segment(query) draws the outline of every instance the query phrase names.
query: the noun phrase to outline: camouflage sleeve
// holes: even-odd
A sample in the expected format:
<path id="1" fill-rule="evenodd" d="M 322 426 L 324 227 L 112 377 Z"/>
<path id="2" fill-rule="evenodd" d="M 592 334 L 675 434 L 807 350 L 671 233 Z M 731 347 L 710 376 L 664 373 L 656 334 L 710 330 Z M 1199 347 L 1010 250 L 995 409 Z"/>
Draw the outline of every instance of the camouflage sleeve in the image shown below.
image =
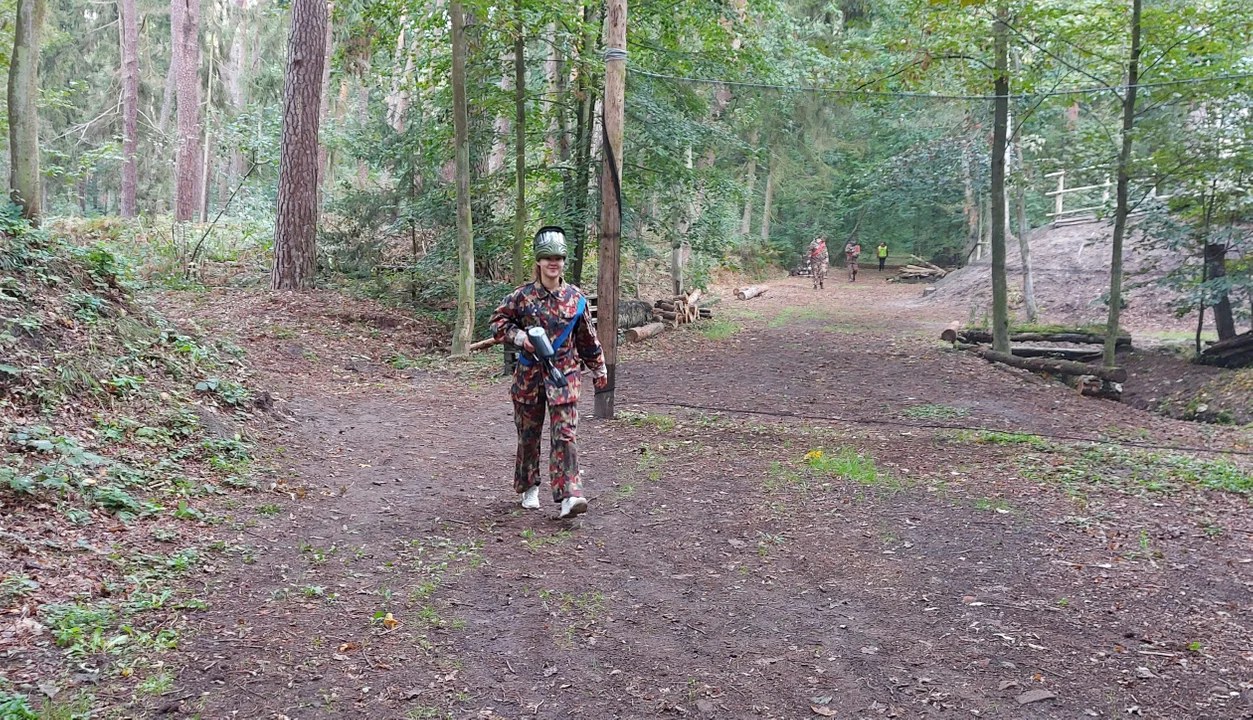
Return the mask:
<path id="1" fill-rule="evenodd" d="M 605 369 L 602 348 L 592 324 L 590 304 L 577 320 L 574 332 L 577 352 L 584 365 L 598 377 L 602 375 Z"/>
<path id="2" fill-rule="evenodd" d="M 493 336 L 498 342 L 511 344 L 522 347 L 521 338 L 524 334 L 519 311 L 522 298 L 520 291 L 515 290 L 503 300 L 502 304 L 493 312 L 490 321 L 490 326 Z"/>

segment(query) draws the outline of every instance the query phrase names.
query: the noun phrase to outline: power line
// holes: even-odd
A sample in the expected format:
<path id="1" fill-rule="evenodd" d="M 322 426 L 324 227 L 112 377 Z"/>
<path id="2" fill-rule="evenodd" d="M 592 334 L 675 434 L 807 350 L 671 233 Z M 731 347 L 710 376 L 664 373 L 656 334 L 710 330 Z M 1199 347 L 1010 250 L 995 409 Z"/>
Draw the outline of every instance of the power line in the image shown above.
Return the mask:
<path id="1" fill-rule="evenodd" d="M 876 425 L 900 427 L 915 429 L 956 430 L 978 432 L 1031 435 L 1051 439 L 1158 450 L 1240 456 L 1253 456 L 1253 451 L 1225 450 L 1201 447 L 1159 444 L 1155 443 L 1092 437 L 1062 433 L 1054 433 L 974 426 L 956 425 L 883 419 L 816 415 L 792 412 L 721 407 L 693 404 L 676 401 L 643 400 L 635 399 L 627 402 L 644 405 L 678 407 L 688 409 L 726 413 L 737 413 L 799 419 L 818 420 L 859 425 Z"/>
<path id="2" fill-rule="evenodd" d="M 673 81 L 765 89 L 847 96 L 892 97 L 918 99 L 988 101 L 998 99 L 998 95 L 973 95 L 925 93 L 921 92 L 864 90 L 810 86 L 787 85 L 680 76 L 653 72 L 629 67 L 628 72 L 639 75 Z M 1253 79 L 1253 72 L 1218 75 L 1196 78 L 1136 84 L 1139 89 L 1182 86 Z M 1049 91 L 1040 93 L 1012 93 L 1005 97 L 1016 100 L 1045 97 L 1058 97 L 1116 92 L 1122 86 L 1114 87 L 1103 86 Z"/>

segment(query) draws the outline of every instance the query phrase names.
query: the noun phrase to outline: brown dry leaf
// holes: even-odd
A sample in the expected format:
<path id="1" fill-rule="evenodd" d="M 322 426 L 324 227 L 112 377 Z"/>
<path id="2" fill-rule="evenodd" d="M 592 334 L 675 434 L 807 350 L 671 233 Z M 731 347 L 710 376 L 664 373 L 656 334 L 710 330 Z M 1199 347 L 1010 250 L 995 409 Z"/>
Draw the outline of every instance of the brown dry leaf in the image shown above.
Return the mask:
<path id="1" fill-rule="evenodd" d="M 360 646 L 355 643 L 347 642 L 340 645 L 338 649 L 341 653 L 345 653 L 356 649 Z"/>
<path id="2" fill-rule="evenodd" d="M 825 717 L 835 717 L 837 713 L 833 710 L 826 707 L 811 705 L 811 711 L 818 715 Z"/>

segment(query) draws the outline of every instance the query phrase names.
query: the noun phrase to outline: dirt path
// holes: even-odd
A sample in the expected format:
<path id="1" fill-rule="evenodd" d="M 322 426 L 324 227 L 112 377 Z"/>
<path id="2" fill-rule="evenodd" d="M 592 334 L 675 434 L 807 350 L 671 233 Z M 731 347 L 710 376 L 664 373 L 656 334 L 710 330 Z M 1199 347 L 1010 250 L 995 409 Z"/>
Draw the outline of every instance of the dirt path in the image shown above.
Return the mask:
<path id="1" fill-rule="evenodd" d="M 397 378 L 360 363 L 337 383 L 311 388 L 281 368 L 262 369 L 284 395 L 292 421 L 276 438 L 284 480 L 227 539 L 235 558 L 212 575 L 200 631 L 179 651 L 178 691 L 164 712 L 205 717 L 536 718 L 681 716 L 790 718 L 966 716 L 1020 718 L 1253 716 L 1252 549 L 1247 496 L 1195 488 L 1188 482 L 1223 482 L 1226 465 L 1149 458 L 1137 450 L 1062 446 L 1020 433 L 1116 438 L 1147 443 L 1239 448 L 1248 440 L 1239 433 L 1170 421 L 944 350 L 932 338 L 939 320 L 909 306 L 917 288 L 886 285 L 871 277 L 814 294 L 802 278 L 782 281 L 763 299 L 719 304 L 716 326 L 673 333 L 627 354 L 619 368 L 619 421 L 594 421 L 587 401 L 579 444 L 592 511 L 574 524 L 551 520 L 552 508 L 522 513 L 509 486 L 514 440 L 505 381 L 449 383 L 432 372 Z M 1003 433 L 936 429 L 934 424 L 997 429 Z"/>

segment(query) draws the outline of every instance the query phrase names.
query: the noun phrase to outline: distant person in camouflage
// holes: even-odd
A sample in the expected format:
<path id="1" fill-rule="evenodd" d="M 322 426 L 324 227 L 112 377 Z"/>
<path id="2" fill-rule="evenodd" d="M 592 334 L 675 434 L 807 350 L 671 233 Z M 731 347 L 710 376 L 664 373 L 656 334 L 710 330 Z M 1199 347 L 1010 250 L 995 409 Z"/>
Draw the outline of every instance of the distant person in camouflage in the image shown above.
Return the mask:
<path id="1" fill-rule="evenodd" d="M 594 330 L 587 301 L 580 289 L 562 280 L 567 248 L 563 229 L 550 225 L 537 231 L 534 241 L 534 280 L 510 293 L 492 315 L 491 326 L 494 338 L 522 349 L 511 389 L 518 440 L 513 488 L 521 495 L 521 506 L 532 510 L 540 507 L 539 449 L 546 407 L 549 413 L 551 442 L 549 470 L 553 500 L 560 504 L 559 518 L 570 518 L 587 511 L 587 500 L 583 498 L 575 444 L 581 365 L 591 370 L 596 388 L 604 388 L 607 375 L 602 350 Z M 559 387 L 543 370 L 525 330 L 534 327 L 543 327 L 556 353 L 553 363 L 565 375 L 568 385 Z"/>
<path id="2" fill-rule="evenodd" d="M 858 261 L 861 251 L 861 245 L 855 240 L 850 240 L 845 247 L 846 261 L 850 282 L 855 282 L 858 269 Z"/>
<path id="3" fill-rule="evenodd" d="M 814 289 L 822 289 L 829 264 L 829 254 L 827 249 L 825 237 L 819 236 L 812 241 L 809 247 L 808 252 L 810 262 L 813 274 L 814 285 Z"/>

